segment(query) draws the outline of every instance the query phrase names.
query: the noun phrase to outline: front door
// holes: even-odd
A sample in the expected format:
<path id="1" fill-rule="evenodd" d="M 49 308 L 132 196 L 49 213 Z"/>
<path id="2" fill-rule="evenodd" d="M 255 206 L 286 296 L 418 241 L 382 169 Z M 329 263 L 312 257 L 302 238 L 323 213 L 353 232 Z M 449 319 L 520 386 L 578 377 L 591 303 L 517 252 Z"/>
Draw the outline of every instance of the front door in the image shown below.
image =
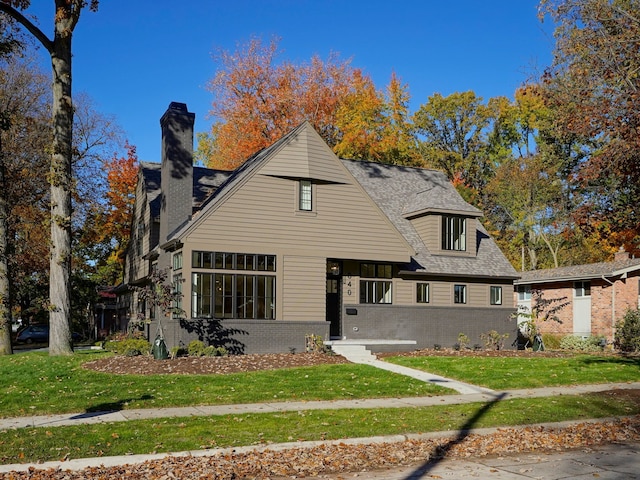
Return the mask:
<path id="1" fill-rule="evenodd" d="M 341 294 L 340 296 L 342 281 L 341 273 L 342 267 L 341 262 L 329 260 L 327 262 L 326 287 L 326 319 L 330 324 L 330 336 L 333 337 L 341 338 L 342 334 L 341 329 Z"/>

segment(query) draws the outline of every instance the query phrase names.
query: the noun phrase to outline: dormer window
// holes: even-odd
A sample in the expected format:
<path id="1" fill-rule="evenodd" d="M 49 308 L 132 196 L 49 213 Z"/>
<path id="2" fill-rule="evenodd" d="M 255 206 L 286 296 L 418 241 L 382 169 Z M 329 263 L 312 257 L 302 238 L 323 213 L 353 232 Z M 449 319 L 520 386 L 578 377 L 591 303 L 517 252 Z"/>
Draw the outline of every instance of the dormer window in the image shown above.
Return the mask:
<path id="1" fill-rule="evenodd" d="M 312 184 L 311 180 L 299 180 L 299 210 L 304 211 L 312 211 Z"/>
<path id="2" fill-rule="evenodd" d="M 442 250 L 453 251 L 466 251 L 466 218 L 457 216 L 442 216 Z"/>

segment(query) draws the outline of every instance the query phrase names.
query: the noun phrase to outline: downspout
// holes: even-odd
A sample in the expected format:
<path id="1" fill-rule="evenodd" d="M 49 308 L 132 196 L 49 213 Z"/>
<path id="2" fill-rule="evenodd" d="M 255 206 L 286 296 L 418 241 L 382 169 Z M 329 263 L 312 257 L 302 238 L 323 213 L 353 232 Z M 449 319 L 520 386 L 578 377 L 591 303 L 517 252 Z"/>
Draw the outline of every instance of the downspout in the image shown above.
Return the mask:
<path id="1" fill-rule="evenodd" d="M 615 282 L 613 282 L 608 279 L 603 275 L 600 277 L 606 282 L 610 284 L 612 288 L 612 300 L 611 323 L 612 341 L 615 336 L 615 309 L 616 297 Z"/>

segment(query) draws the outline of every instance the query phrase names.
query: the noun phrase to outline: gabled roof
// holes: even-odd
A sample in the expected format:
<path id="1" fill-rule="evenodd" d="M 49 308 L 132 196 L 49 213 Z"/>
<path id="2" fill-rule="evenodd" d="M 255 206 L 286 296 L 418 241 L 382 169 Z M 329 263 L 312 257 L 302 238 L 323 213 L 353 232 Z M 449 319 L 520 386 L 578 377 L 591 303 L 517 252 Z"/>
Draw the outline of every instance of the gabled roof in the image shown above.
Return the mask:
<path id="1" fill-rule="evenodd" d="M 406 266 L 406 271 L 446 276 L 490 277 L 517 278 L 518 274 L 483 228 L 478 221 L 478 232 L 475 241 L 478 254 L 474 257 L 445 255 L 432 255 L 408 218 L 420 213 L 437 212 L 454 213 L 476 217 L 481 215 L 480 211 L 463 200 L 442 172 L 432 170 L 360 161 L 343 160 L 343 163 L 414 249 L 417 253 L 412 264 Z"/>
<path id="2" fill-rule="evenodd" d="M 517 284 L 533 284 L 572 281 L 588 280 L 600 278 L 612 278 L 636 271 L 640 271 L 640 258 L 628 259 L 571 266 L 520 272 L 521 278 L 514 283 Z"/>
<path id="3" fill-rule="evenodd" d="M 199 209 L 204 201 L 213 193 L 231 176 L 233 172 L 199 167 L 193 167 L 193 204 L 194 208 Z M 143 182 L 143 187 L 145 190 L 149 204 L 152 218 L 156 218 L 160 216 L 161 170 L 161 163 L 141 162 L 140 166 Z"/>

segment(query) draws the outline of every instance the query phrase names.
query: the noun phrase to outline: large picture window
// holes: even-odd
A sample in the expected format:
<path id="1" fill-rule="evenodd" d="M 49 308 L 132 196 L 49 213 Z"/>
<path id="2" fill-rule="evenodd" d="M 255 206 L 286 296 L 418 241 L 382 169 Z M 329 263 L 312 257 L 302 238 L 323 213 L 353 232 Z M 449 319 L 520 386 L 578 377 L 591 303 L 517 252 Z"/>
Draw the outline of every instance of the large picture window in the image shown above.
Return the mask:
<path id="1" fill-rule="evenodd" d="M 361 268 L 360 293 L 360 304 L 392 304 L 392 266 L 388 264 L 376 264 L 362 263 Z"/>
<path id="2" fill-rule="evenodd" d="M 462 217 L 452 216 L 442 216 L 442 250 L 453 251 L 466 251 L 466 219 Z"/>

